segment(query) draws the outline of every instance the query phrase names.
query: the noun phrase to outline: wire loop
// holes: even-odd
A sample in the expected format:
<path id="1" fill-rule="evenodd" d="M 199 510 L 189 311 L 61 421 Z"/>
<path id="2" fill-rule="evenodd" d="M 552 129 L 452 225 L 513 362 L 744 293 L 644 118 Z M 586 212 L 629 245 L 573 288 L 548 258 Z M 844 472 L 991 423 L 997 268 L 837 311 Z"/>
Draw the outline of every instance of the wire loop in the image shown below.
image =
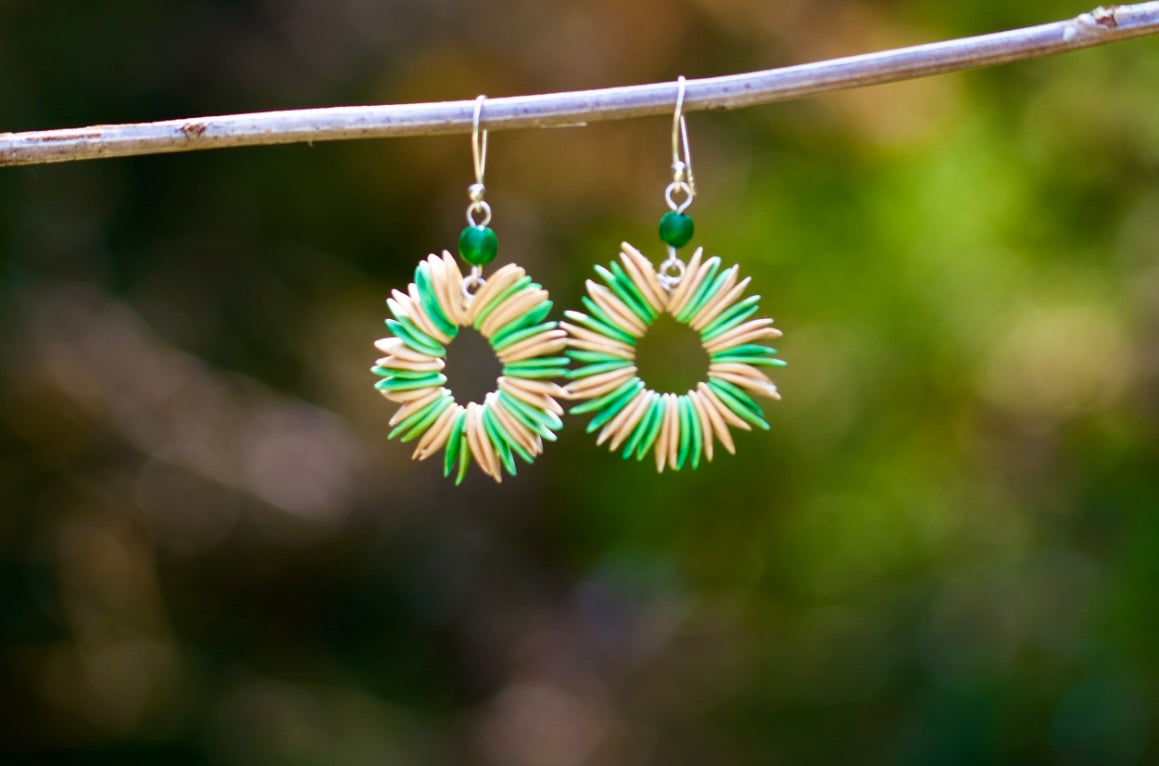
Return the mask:
<path id="1" fill-rule="evenodd" d="M 473 301 L 475 293 L 484 285 L 486 284 L 486 280 L 482 278 L 482 267 L 477 265 L 472 267 L 469 275 L 464 278 L 461 287 L 461 291 L 464 301 L 464 307 L 469 307 Z"/>
<path id="2" fill-rule="evenodd" d="M 683 279 L 686 267 L 685 263 L 677 257 L 676 248 L 672 246 L 668 246 L 668 258 L 662 263 L 657 271 L 657 275 L 658 279 L 665 290 L 670 291 L 677 287 Z"/>

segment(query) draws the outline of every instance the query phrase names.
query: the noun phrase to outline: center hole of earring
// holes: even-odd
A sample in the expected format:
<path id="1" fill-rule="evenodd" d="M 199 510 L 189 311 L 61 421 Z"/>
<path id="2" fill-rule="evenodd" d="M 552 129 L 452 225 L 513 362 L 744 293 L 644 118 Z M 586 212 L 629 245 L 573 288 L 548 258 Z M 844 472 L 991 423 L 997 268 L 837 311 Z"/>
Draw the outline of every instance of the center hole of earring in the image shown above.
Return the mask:
<path id="1" fill-rule="evenodd" d="M 709 361 L 708 353 L 704 350 L 697 332 L 666 314 L 661 314 L 654 321 L 646 333 L 637 342 L 636 363 L 639 375 L 650 388 L 658 392 L 683 394 L 695 388 L 699 382 L 706 380 Z"/>
<path id="2" fill-rule="evenodd" d="M 450 389 L 459 403 L 464 405 L 470 402 L 482 403 L 486 394 L 496 389 L 498 377 L 501 375 L 502 367 L 488 341 L 474 327 L 460 327 L 456 336 L 447 347 L 446 365 L 443 371 L 447 378 L 446 386 Z"/>

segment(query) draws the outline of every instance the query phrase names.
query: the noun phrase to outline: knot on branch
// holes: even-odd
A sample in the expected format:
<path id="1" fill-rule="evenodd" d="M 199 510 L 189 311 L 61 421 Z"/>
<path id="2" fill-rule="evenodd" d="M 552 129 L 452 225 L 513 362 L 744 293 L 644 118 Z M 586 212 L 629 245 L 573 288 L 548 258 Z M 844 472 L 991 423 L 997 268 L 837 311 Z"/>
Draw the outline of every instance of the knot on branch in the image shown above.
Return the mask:
<path id="1" fill-rule="evenodd" d="M 1117 14 L 1118 6 L 1105 7 L 1099 6 L 1090 12 L 1081 14 L 1065 26 L 1063 32 L 1064 41 L 1069 42 L 1083 35 L 1097 35 L 1104 32 L 1115 29 L 1119 26 Z"/>

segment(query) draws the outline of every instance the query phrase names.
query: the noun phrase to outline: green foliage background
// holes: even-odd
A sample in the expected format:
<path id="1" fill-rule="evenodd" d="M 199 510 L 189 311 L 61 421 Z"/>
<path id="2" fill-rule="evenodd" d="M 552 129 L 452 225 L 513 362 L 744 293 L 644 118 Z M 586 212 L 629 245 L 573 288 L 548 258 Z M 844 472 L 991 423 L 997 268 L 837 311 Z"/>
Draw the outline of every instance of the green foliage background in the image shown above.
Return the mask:
<path id="1" fill-rule="evenodd" d="M 497 487 L 476 474 L 458 490 L 385 436 L 388 414 L 368 375 L 390 288 L 405 285 L 419 257 L 455 244 L 472 178 L 467 138 L 422 138 L 236 150 L 0 170 L 0 680 L 8 698 L 0 732 L 3 763 L 440 764 L 1143 764 L 1159 760 L 1159 53 L 1152 39 L 1032 62 L 689 119 L 699 187 L 696 240 L 745 271 L 786 334 L 772 433 L 741 435 L 738 453 L 695 471 L 661 475 L 595 448 L 576 419 L 539 462 Z M 508 95 L 732 73 L 1073 17 L 1089 7 L 1047 0 L 1018 3 L 837 0 L 540 3 L 364 0 L 113 0 L 109 2 L 0 0 L 0 130 L 20 130 L 270 109 Z M 668 161 L 667 119 L 493 134 L 487 186 L 504 259 L 524 264 L 564 307 L 577 304 L 584 279 L 627 238 L 654 255 Z M 489 359 L 458 361 L 458 383 L 485 389 Z"/>

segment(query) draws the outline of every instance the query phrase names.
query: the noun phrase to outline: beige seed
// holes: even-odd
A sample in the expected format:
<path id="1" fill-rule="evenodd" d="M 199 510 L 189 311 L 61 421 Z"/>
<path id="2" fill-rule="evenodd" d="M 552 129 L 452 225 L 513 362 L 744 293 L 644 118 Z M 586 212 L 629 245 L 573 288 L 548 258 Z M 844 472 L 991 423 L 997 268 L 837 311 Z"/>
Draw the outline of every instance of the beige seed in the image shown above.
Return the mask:
<path id="1" fill-rule="evenodd" d="M 549 294 L 543 289 L 526 289 L 520 291 L 505 301 L 492 312 L 481 325 L 479 329 L 484 336 L 489 338 L 496 331 L 508 323 L 527 314 L 549 299 Z"/>
<path id="2" fill-rule="evenodd" d="M 391 298 L 387 299 L 387 304 L 394 315 L 410 320 L 425 334 L 432 337 L 433 326 L 423 311 L 419 312 L 411 302 L 409 296 L 395 289 Z"/>
<path id="3" fill-rule="evenodd" d="M 649 391 L 641 388 L 626 405 L 609 421 L 604 425 L 599 434 L 596 441 L 597 446 L 601 445 L 611 437 L 615 437 L 612 442 L 613 446 L 624 439 L 643 414 L 643 405 L 647 403 Z"/>
<path id="4" fill-rule="evenodd" d="M 395 290 L 393 294 L 403 307 L 411 319 L 422 331 L 442 344 L 450 343 L 451 338 L 438 328 L 427 312 L 421 301 L 413 299 L 408 295 Z M 417 291 L 417 287 L 412 283 L 409 288 Z"/>
<path id="5" fill-rule="evenodd" d="M 551 397 L 559 395 L 563 390 L 560 385 L 552 381 L 540 379 L 513 377 L 502 377 L 498 380 L 506 380 L 512 385 L 523 388 L 535 394 Z"/>
<path id="6" fill-rule="evenodd" d="M 567 331 L 559 328 L 543 331 L 509 346 L 502 351 L 498 356 L 501 362 L 505 364 L 522 360 L 553 355 L 563 352 L 568 346 Z"/>
<path id="7" fill-rule="evenodd" d="M 708 373 L 710 377 L 720 379 L 734 384 L 743 389 L 745 389 L 752 393 L 768 397 L 774 399 L 780 398 L 775 386 L 771 382 L 763 383 L 752 378 L 732 373 L 716 371 Z"/>
<path id="8" fill-rule="evenodd" d="M 659 394 L 653 391 L 646 389 L 641 392 L 632 405 L 633 411 L 625 422 L 621 426 L 609 445 L 609 450 L 617 450 L 631 435 L 642 419 L 649 411 Z"/>
<path id="9" fill-rule="evenodd" d="M 669 430 L 668 447 L 668 465 L 673 470 L 677 470 L 679 451 L 680 438 L 682 434 L 682 429 L 679 417 L 678 395 L 670 394 L 667 404 L 666 417 L 671 420 L 672 425 Z"/>
<path id="10" fill-rule="evenodd" d="M 667 304 L 667 293 L 660 283 L 652 263 L 641 253 L 629 243 L 623 242 L 621 246 L 621 261 L 628 273 L 644 295 L 653 309 L 659 313 L 663 312 Z"/>
<path id="11" fill-rule="evenodd" d="M 514 264 L 506 264 L 485 280 L 485 284 L 476 292 L 468 310 L 468 323 L 474 325 L 478 317 L 494 299 L 525 275 L 525 269 Z"/>
<path id="12" fill-rule="evenodd" d="M 408 285 L 408 294 L 413 304 L 418 307 L 423 311 L 424 315 L 429 317 L 430 313 L 427 309 L 418 291 L 418 286 L 413 282 Z M 453 338 L 437 327 L 438 326 L 434 326 L 439 335 L 433 336 L 443 344 L 449 343 Z"/>
<path id="13" fill-rule="evenodd" d="M 571 349 L 591 351 L 609 354 L 625 360 L 631 360 L 635 357 L 634 349 L 629 348 L 623 349 L 618 349 L 610 348 L 600 343 L 571 338 L 568 344 Z"/>
<path id="14" fill-rule="evenodd" d="M 662 472 L 666 463 L 667 454 L 668 432 L 671 427 L 671 422 L 668 417 L 667 402 L 669 394 L 663 394 L 661 398 L 663 411 L 661 414 L 661 424 L 659 432 L 653 446 L 653 455 L 657 471 Z"/>
<path id="15" fill-rule="evenodd" d="M 670 295 L 667 306 L 668 313 L 674 315 L 678 312 L 678 307 L 692 289 L 692 283 L 699 272 L 703 248 L 698 248 L 685 267 L 684 276 L 679 284 Z"/>
<path id="16" fill-rule="evenodd" d="M 394 391 L 379 390 L 384 397 L 393 402 L 400 403 L 404 403 L 412 401 L 428 394 L 433 390 L 437 390 L 437 386 L 427 386 L 421 388 L 408 390 Z"/>
<path id="17" fill-rule="evenodd" d="M 421 362 L 416 362 L 403 359 L 394 356 L 382 357 L 376 361 L 377 366 L 393 370 L 421 372 L 438 372 L 444 368 L 445 362 L 439 358 L 433 358 L 429 361 Z"/>
<path id="18" fill-rule="evenodd" d="M 485 403 L 503 428 L 523 449 L 533 456 L 538 455 L 541 443 L 532 432 L 519 422 L 505 407 L 499 400 L 495 393 L 491 392 L 486 396 Z"/>
<path id="19" fill-rule="evenodd" d="M 461 326 L 469 324 L 469 316 L 462 292 L 462 287 L 464 280 L 463 274 L 454 258 L 448 251 L 444 250 L 442 254 L 443 269 L 445 280 L 444 289 L 448 305 L 452 306 L 458 318 L 456 323 Z"/>
<path id="20" fill-rule="evenodd" d="M 456 325 L 460 325 L 459 311 L 454 302 L 449 300 L 448 277 L 446 271 L 446 265 L 441 257 L 431 254 L 427 259 L 429 270 L 431 289 L 438 304 L 450 321 Z"/>
<path id="21" fill-rule="evenodd" d="M 712 301 L 712 306 L 705 306 L 690 325 L 699 331 L 708 325 L 722 313 L 736 303 L 751 282 L 751 278 L 747 277 L 717 300 Z"/>
<path id="22" fill-rule="evenodd" d="M 726 339 L 719 343 L 704 344 L 705 349 L 711 354 L 758 341 L 773 340 L 782 337 L 781 331 L 775 328 L 769 327 L 752 330 Z"/>
<path id="23" fill-rule="evenodd" d="M 545 390 L 528 386 L 526 384 L 541 382 L 525 379 L 503 376 L 498 379 L 498 387 L 520 401 L 534 408 L 550 411 L 557 415 L 562 415 L 564 411 L 561 405 L 556 401 L 555 397 L 566 398 L 566 393 L 560 386 L 554 386 L 549 390 Z"/>
<path id="24" fill-rule="evenodd" d="M 393 426 L 400 422 L 411 413 L 415 412 L 440 397 L 448 390 L 442 387 L 437 389 L 424 389 L 425 395 L 410 401 L 401 406 L 390 419 L 388 425 Z"/>
<path id="25" fill-rule="evenodd" d="M 699 421 L 702 434 L 703 451 L 707 460 L 712 462 L 714 454 L 714 432 L 712 424 L 698 393 L 693 390 L 688 392 L 688 396 Z"/>
<path id="26" fill-rule="evenodd" d="M 379 339 L 375 341 L 376 348 L 385 354 L 404 360 L 421 363 L 435 360 L 439 358 L 423 352 L 416 351 L 405 345 L 404 341 L 397 337 L 391 337 Z"/>
<path id="27" fill-rule="evenodd" d="M 710 403 L 707 396 L 698 389 L 695 393 L 695 400 L 703 413 L 707 416 L 711 426 L 712 432 L 730 454 L 735 454 L 735 445 L 728 427 L 714 405 Z"/>
<path id="28" fill-rule="evenodd" d="M 712 406 L 725 423 L 739 429 L 748 431 L 752 428 L 750 424 L 731 411 L 719 398 L 706 383 L 701 382 L 697 387 L 706 402 Z"/>
<path id="29" fill-rule="evenodd" d="M 590 297 L 613 321 L 618 328 L 635 337 L 640 337 L 647 331 L 647 325 L 608 288 L 589 279 L 585 284 Z"/>
<path id="30" fill-rule="evenodd" d="M 570 398 L 590 399 L 609 393 L 620 385 L 634 377 L 636 373 L 636 366 L 630 366 L 578 379 L 564 386 Z"/>
<path id="31" fill-rule="evenodd" d="M 769 318 L 760 318 L 745 322 L 704 344 L 705 349 L 711 353 L 740 345 L 759 338 L 774 338 L 782 336 L 780 331 L 771 327 L 773 320 Z"/>
<path id="32" fill-rule="evenodd" d="M 428 430 L 421 436 L 412 457 L 413 459 L 424 460 L 431 456 L 445 444 L 449 437 L 457 414 L 464 409 L 458 404 L 453 404 L 445 409 Z"/>
<path id="33" fill-rule="evenodd" d="M 760 384 L 769 385 L 773 383 L 763 372 L 752 365 L 738 362 L 718 362 L 710 365 L 709 372 L 718 372 L 731 374 L 737 376 L 749 378 Z"/>
<path id="34" fill-rule="evenodd" d="M 484 424 L 483 417 L 483 413 L 486 407 L 477 404 L 478 410 L 477 424 L 476 428 L 482 444 L 483 450 L 487 457 L 487 460 L 491 468 L 491 474 L 496 481 L 501 483 L 503 466 L 498 455 L 497 448 L 489 436 Z"/>
<path id="35" fill-rule="evenodd" d="M 483 471 L 494 479 L 497 483 L 501 483 L 502 479 L 498 458 L 483 425 L 482 418 L 482 408 L 478 403 L 472 402 L 466 407 L 468 412 L 466 433 L 471 451 L 475 456 L 476 462 Z"/>
<path id="36" fill-rule="evenodd" d="M 715 316 L 718 308 L 722 309 L 730 304 L 726 302 L 730 293 L 736 285 L 739 267 L 735 265 L 726 271 L 725 281 L 715 293 L 693 316 L 689 322 L 689 326 L 698 331 L 711 320 L 705 318 Z"/>
<path id="37" fill-rule="evenodd" d="M 618 340 L 606 337 L 583 327 L 562 320 L 559 326 L 568 331 L 571 337 L 570 345 L 574 348 L 579 348 L 611 354 L 627 359 L 635 359 L 635 347 Z"/>
<path id="38" fill-rule="evenodd" d="M 427 262 L 431 264 L 432 276 L 432 286 L 441 307 L 450 320 L 458 326 L 466 324 L 466 317 L 461 290 L 462 280 L 462 275 L 455 262 L 448 252 L 444 251 L 441 256 L 430 255 Z"/>
<path id="39" fill-rule="evenodd" d="M 678 315 L 686 306 L 706 279 L 713 265 L 714 259 L 710 258 L 705 260 L 695 272 L 691 280 L 687 277 L 692 271 L 691 266 L 686 270 L 686 278 L 681 282 L 681 287 L 688 286 L 678 299 L 675 295 L 669 305 L 669 311 L 674 316 Z"/>

